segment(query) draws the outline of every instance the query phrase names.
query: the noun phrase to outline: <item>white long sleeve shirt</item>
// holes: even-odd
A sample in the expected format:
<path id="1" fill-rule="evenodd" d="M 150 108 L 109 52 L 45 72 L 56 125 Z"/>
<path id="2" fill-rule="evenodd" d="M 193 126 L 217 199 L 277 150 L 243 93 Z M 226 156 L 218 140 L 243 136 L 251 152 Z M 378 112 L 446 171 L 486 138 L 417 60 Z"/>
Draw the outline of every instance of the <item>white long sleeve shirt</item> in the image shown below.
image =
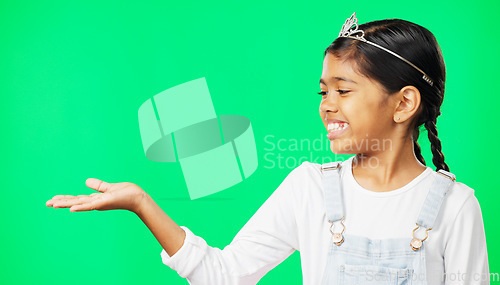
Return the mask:
<path id="1" fill-rule="evenodd" d="M 324 193 L 322 186 L 320 164 L 305 161 L 292 171 L 238 233 L 230 244 L 223 249 L 208 246 L 204 239 L 194 234 L 187 227 L 181 226 L 186 233 L 186 238 L 181 248 L 171 257 L 162 249 L 161 256 L 163 263 L 176 271 L 191 284 L 255 284 L 269 271 L 288 257 L 296 250 L 300 251 L 303 280 L 303 284 L 316 285 L 321 283 L 331 241 L 330 224 L 326 218 Z M 486 243 L 481 209 L 473 189 L 462 183 L 456 181 L 443 202 L 434 226 L 425 242 L 426 267 L 428 284 L 490 284 Z M 413 229 L 422 205 L 437 173 L 429 167 L 411 182 L 401 188 L 386 192 L 375 192 L 364 188 L 357 183 L 352 174 L 352 162 L 353 156 L 345 161 L 341 170 L 341 179 L 344 191 L 345 205 L 345 234 L 364 236 L 375 239 L 406 237 L 411 241 Z"/>

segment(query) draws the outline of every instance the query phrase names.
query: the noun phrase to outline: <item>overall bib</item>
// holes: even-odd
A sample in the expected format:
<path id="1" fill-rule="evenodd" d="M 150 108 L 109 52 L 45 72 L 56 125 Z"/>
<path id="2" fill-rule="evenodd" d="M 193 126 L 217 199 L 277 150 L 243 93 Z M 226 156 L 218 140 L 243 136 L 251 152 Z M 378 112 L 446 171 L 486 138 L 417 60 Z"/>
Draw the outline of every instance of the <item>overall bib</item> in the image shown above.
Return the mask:
<path id="1" fill-rule="evenodd" d="M 455 181 L 455 176 L 451 173 L 443 170 L 439 170 L 435 180 L 431 186 L 418 216 L 416 223 L 417 227 L 413 231 L 413 240 L 409 234 L 409 238 L 373 239 L 355 235 L 343 234 L 345 228 L 343 223 L 345 216 L 343 191 L 341 186 L 340 171 L 343 161 L 337 161 L 322 164 L 322 178 L 323 188 L 325 192 L 326 214 L 331 226 L 330 230 L 332 237 L 322 281 L 322 285 L 343 284 L 409 284 L 420 285 L 427 284 L 426 275 L 425 245 L 423 241 L 427 238 L 427 231 L 431 230 L 445 196 Z M 423 237 L 417 237 L 419 231 Z"/>

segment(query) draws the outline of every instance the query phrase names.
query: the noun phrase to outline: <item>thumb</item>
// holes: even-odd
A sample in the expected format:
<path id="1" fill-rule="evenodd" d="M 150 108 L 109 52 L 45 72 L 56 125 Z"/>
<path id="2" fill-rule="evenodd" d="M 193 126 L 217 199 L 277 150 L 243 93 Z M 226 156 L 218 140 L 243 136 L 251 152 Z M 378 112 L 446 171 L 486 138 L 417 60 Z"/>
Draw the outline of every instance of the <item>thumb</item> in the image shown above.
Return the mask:
<path id="1" fill-rule="evenodd" d="M 109 190 L 111 186 L 111 184 L 98 179 L 92 178 L 88 178 L 86 181 L 86 186 L 90 188 L 98 191 L 103 193 Z"/>

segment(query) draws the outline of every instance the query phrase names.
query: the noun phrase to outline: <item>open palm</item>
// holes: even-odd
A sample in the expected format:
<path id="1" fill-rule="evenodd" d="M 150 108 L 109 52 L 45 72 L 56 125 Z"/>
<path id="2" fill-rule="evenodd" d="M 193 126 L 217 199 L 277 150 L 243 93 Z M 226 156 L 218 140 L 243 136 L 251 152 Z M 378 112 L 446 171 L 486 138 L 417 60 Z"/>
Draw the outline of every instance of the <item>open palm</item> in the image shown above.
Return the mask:
<path id="1" fill-rule="evenodd" d="M 68 195 L 57 195 L 46 202 L 47 207 L 60 208 L 70 208 L 70 212 L 81 211 L 104 210 L 123 209 L 135 212 L 140 201 L 146 194 L 140 187 L 135 184 L 127 182 L 119 183 L 109 183 L 93 178 L 86 179 L 86 186 L 92 189 L 99 191 L 101 193 L 93 193 L 89 195 L 80 195 L 76 196 Z"/>

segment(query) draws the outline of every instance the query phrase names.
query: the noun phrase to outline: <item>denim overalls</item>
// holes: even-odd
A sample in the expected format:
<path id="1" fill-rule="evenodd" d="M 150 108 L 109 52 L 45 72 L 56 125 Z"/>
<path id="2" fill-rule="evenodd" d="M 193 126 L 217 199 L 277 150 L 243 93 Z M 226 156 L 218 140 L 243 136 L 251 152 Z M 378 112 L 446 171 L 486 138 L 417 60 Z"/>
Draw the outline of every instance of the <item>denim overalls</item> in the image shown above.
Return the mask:
<path id="1" fill-rule="evenodd" d="M 455 181 L 455 176 L 451 173 L 443 170 L 439 170 L 435 180 L 431 186 L 418 216 L 416 223 L 417 227 L 413 231 L 413 240 L 408 232 L 408 238 L 374 239 L 353 235 L 343 234 L 345 228 L 343 222 L 345 218 L 343 191 L 341 185 L 340 172 L 342 161 L 323 163 L 321 167 L 323 176 L 322 180 L 326 204 L 326 214 L 331 226 L 330 230 L 332 237 L 322 281 L 322 285 L 341 284 L 427 284 L 426 277 L 425 245 L 423 241 L 428 237 L 427 231 L 431 230 L 438 214 L 441 205 L 447 193 Z"/>

